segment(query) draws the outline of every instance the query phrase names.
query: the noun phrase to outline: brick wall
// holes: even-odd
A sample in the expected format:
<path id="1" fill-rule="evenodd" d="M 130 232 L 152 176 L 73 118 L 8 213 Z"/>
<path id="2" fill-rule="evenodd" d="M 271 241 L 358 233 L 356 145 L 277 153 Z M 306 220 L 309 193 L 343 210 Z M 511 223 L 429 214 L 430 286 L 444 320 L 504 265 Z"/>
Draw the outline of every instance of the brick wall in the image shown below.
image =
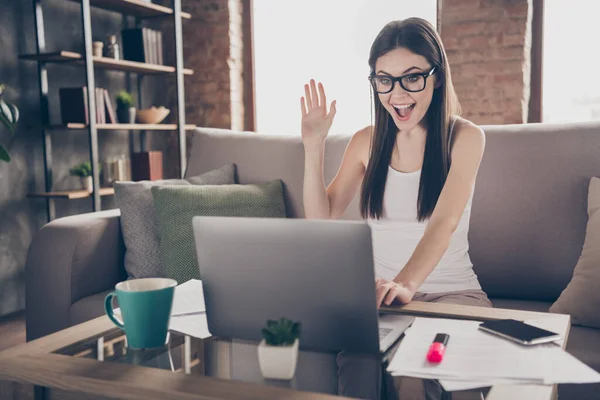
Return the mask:
<path id="1" fill-rule="evenodd" d="M 186 107 L 186 122 L 200 126 L 244 130 L 244 90 L 243 71 L 244 67 L 243 18 L 243 0 L 182 0 L 182 10 L 191 14 L 193 18 L 182 22 L 184 66 L 194 70 L 194 75 L 185 75 L 184 84 Z M 169 137 L 169 141 L 165 156 L 166 160 L 166 175 L 170 177 L 178 177 L 178 154 L 177 135 L 174 131 Z M 175 81 L 173 78 L 168 85 L 168 98 L 172 109 L 176 108 L 176 94 Z M 164 22 L 161 27 L 166 37 L 172 37 L 173 22 Z M 166 46 L 166 58 L 173 66 L 174 54 L 173 46 Z M 188 155 L 190 148 L 190 135 L 188 131 Z"/>
<path id="2" fill-rule="evenodd" d="M 185 78 L 186 106 L 186 120 L 201 126 L 224 128 L 240 128 L 240 121 L 244 121 L 242 70 L 243 41 L 242 36 L 242 0 L 182 0 L 182 8 L 192 14 L 192 19 L 183 22 L 183 39 L 184 65 L 194 70 L 194 74 Z"/>
<path id="3" fill-rule="evenodd" d="M 464 117 L 478 124 L 527 123 L 529 101 L 529 87 L 531 72 L 530 62 L 532 7 L 532 0 L 443 0 L 441 7 L 441 35 L 450 63 L 453 82 L 462 107 Z"/>

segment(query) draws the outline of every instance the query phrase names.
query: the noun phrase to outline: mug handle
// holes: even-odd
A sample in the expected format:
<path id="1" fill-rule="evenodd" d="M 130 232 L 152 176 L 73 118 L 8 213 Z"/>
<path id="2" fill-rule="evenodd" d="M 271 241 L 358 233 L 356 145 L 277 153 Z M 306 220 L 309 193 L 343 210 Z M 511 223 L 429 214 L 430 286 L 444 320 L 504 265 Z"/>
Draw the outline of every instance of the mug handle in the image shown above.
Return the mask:
<path id="1" fill-rule="evenodd" d="M 124 323 L 117 318 L 114 314 L 113 304 L 112 303 L 113 297 L 117 297 L 117 294 L 115 292 L 111 292 L 106 296 L 105 301 L 105 311 L 107 315 L 116 326 L 124 330 Z"/>

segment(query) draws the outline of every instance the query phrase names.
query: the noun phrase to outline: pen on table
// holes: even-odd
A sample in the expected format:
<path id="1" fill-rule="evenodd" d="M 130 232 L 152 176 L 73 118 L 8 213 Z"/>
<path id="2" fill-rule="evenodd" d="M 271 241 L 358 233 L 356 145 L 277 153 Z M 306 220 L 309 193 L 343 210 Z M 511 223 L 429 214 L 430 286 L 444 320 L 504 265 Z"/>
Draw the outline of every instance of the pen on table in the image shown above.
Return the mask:
<path id="1" fill-rule="evenodd" d="M 449 340 L 449 335 L 442 333 L 438 333 L 435 337 L 432 343 L 429 348 L 427 355 L 427 361 L 434 363 L 440 363 L 443 359 L 444 354 L 446 347 Z"/>

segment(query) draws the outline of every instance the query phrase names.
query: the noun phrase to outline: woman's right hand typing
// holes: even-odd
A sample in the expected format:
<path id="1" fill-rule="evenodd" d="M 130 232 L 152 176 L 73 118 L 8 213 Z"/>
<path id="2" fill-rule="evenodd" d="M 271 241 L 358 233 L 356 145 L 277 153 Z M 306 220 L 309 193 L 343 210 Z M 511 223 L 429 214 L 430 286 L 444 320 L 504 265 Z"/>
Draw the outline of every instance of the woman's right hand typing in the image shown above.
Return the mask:
<path id="1" fill-rule="evenodd" d="M 305 97 L 301 97 L 302 121 L 301 131 L 302 139 L 305 148 L 311 148 L 315 146 L 319 147 L 323 145 L 333 121 L 336 112 L 335 99 L 331 104 L 329 112 L 327 112 L 327 102 L 324 87 L 320 82 L 318 85 L 318 92 L 314 80 L 310 79 L 310 84 L 304 84 L 305 93 Z"/>

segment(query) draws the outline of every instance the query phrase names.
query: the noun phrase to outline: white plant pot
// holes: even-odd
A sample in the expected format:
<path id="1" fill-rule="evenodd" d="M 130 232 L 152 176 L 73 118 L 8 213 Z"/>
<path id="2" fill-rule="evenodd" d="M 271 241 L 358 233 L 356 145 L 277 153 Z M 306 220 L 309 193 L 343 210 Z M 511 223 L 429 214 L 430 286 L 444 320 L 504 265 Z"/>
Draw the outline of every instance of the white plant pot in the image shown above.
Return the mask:
<path id="1" fill-rule="evenodd" d="M 92 176 L 88 176 L 86 177 L 81 177 L 81 181 L 82 183 L 83 189 L 91 193 L 93 192 L 93 183 Z"/>
<path id="2" fill-rule="evenodd" d="M 299 339 L 296 339 L 293 345 L 289 346 L 268 346 L 263 338 L 258 347 L 258 359 L 261 372 L 264 378 L 271 379 L 290 380 L 294 377 L 297 363 L 299 344 Z"/>

